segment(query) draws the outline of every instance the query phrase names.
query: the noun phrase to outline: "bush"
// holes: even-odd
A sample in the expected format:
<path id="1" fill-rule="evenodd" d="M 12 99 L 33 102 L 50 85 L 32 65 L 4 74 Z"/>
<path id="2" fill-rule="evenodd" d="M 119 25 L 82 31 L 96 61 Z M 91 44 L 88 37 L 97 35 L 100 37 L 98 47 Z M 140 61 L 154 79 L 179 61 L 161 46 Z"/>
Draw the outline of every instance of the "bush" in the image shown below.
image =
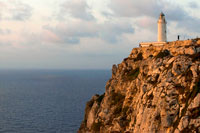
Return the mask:
<path id="1" fill-rule="evenodd" d="M 153 100 L 154 96 L 153 93 L 147 96 L 147 100 Z"/>
<path id="2" fill-rule="evenodd" d="M 175 87 L 178 91 L 180 95 L 181 94 L 184 94 L 185 90 L 185 88 L 180 84 L 176 84 Z"/>
<path id="3" fill-rule="evenodd" d="M 129 106 L 125 106 L 122 110 L 122 112 L 125 116 L 127 112 L 130 107 Z"/>
<path id="4" fill-rule="evenodd" d="M 193 90 L 189 98 L 195 99 L 194 98 L 198 95 L 196 94 L 200 93 L 200 79 L 197 83 L 196 81 L 196 84 L 193 88 Z"/>
<path id="5" fill-rule="evenodd" d="M 120 93 L 112 93 L 111 98 L 112 96 L 112 100 L 111 104 L 116 106 L 114 112 L 115 115 L 117 116 L 121 114 L 122 110 L 123 102 L 125 98 L 125 96 Z"/>
<path id="6" fill-rule="evenodd" d="M 117 103 L 122 102 L 124 101 L 125 97 L 125 96 L 120 93 L 115 93 L 115 92 L 111 94 L 112 100 L 112 104 L 116 105 Z"/>
<path id="7" fill-rule="evenodd" d="M 140 52 L 134 60 L 135 61 L 143 60 L 143 54 L 141 53 Z"/>
<path id="8" fill-rule="evenodd" d="M 170 52 L 168 50 L 164 50 L 164 51 L 159 52 L 157 56 L 155 57 L 158 58 L 163 58 L 170 55 Z"/>
<path id="9" fill-rule="evenodd" d="M 98 121 L 100 122 L 96 123 L 94 122 L 91 127 L 92 130 L 96 132 L 99 132 L 100 130 L 101 125 L 102 127 L 102 122 Z"/>
<path id="10" fill-rule="evenodd" d="M 199 117 L 200 111 L 199 107 L 194 108 L 190 109 L 191 116 L 189 116 L 193 119 L 197 119 L 195 118 Z"/>
<path id="11" fill-rule="evenodd" d="M 117 105 L 115 109 L 113 114 L 116 116 L 119 116 L 121 114 L 122 110 L 122 103 L 121 103 Z"/>
<path id="12" fill-rule="evenodd" d="M 87 106 L 91 108 L 93 106 L 94 102 L 95 101 L 91 100 L 87 102 Z"/>
<path id="13" fill-rule="evenodd" d="M 185 82 L 192 82 L 193 76 L 192 71 L 190 69 L 186 69 L 188 70 L 183 74 L 185 77 Z"/>
<path id="14" fill-rule="evenodd" d="M 154 55 L 149 55 L 150 58 L 154 57 L 152 56 Z"/>
<path id="15" fill-rule="evenodd" d="M 200 53 L 196 53 L 198 54 L 190 55 L 188 56 L 193 59 L 191 60 L 194 62 L 195 61 L 199 61 L 200 59 Z"/>
<path id="16" fill-rule="evenodd" d="M 103 95 L 99 96 L 99 98 L 97 100 L 98 104 L 100 105 L 105 95 L 105 92 Z"/>
<path id="17" fill-rule="evenodd" d="M 141 69 L 137 68 L 131 71 L 127 74 L 127 80 L 135 80 L 138 76 L 140 72 L 140 70 Z"/>

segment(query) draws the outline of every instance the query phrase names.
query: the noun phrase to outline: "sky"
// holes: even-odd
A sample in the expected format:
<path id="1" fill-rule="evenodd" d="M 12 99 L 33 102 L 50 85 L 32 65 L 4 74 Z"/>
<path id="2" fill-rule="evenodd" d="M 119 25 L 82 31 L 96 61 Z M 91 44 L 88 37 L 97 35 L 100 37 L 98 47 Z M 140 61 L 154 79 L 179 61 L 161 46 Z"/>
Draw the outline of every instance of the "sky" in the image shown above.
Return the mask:
<path id="1" fill-rule="evenodd" d="M 129 55 L 132 49 L 138 46 L 140 42 L 155 41 L 157 40 L 157 21 L 161 10 L 165 14 L 167 22 L 167 35 L 168 41 L 175 41 L 178 35 L 180 35 L 180 39 L 188 39 L 200 36 L 200 18 L 199 14 L 200 10 L 200 2 L 196 0 L 126 0 L 0 0 L 0 68 L 7 69 L 111 69 L 113 64 L 118 64 Z"/>

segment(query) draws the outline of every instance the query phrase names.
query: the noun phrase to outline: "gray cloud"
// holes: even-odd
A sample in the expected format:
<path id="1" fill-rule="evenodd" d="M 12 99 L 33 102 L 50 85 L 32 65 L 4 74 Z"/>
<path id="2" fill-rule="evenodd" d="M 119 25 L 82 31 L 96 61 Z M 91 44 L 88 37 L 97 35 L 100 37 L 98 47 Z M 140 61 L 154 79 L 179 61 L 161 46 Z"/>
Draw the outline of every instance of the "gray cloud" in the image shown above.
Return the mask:
<path id="1" fill-rule="evenodd" d="M 93 37 L 97 35 L 97 30 L 96 23 L 84 21 L 78 21 L 80 22 L 73 23 L 59 24 L 55 27 L 49 26 L 47 25 L 43 27 L 46 30 L 53 32 L 58 37 L 60 41 L 57 43 L 63 43 L 74 44 L 78 44 L 80 42 L 80 38 L 83 37 Z"/>
<path id="2" fill-rule="evenodd" d="M 61 40 L 56 43 L 75 44 L 79 44 L 81 38 L 99 38 L 107 42 L 111 43 L 115 43 L 119 41 L 122 39 L 122 35 L 126 33 L 134 33 L 134 29 L 129 22 L 115 22 L 117 23 L 111 22 L 106 22 L 102 24 L 97 24 L 96 22 L 90 21 L 92 22 L 86 21 L 81 21 L 78 23 L 64 24 L 60 24 L 55 27 L 47 26 L 42 27 L 46 30 L 53 32 L 59 39 L 59 40 Z"/>
<path id="3" fill-rule="evenodd" d="M 172 3 L 163 2 L 164 8 L 163 6 L 163 11 L 164 11 L 168 20 L 173 21 L 177 21 L 179 22 L 185 19 L 188 19 L 190 15 L 189 14 L 189 13 L 184 10 L 185 9 L 180 6 Z"/>
<path id="4" fill-rule="evenodd" d="M 16 0 L 10 0 L 7 2 L 0 2 L 0 9 L 1 13 L 0 14 L 0 18 L 5 20 L 9 20 L 22 21 L 30 19 L 32 15 L 32 11 L 33 9 L 30 5 L 20 2 L 22 1 Z"/>
<path id="5" fill-rule="evenodd" d="M 189 18 L 184 20 L 180 22 L 179 22 L 177 26 L 180 28 L 183 28 L 189 31 L 194 32 L 200 33 L 199 24 L 200 26 L 200 19 L 191 17 L 189 17 Z"/>
<path id="6" fill-rule="evenodd" d="M 115 16 L 126 17 L 141 17 L 145 16 L 152 17 L 157 19 L 157 18 L 161 11 L 168 15 L 167 16 L 168 20 L 176 21 L 181 20 L 188 17 L 189 15 L 182 7 L 176 4 L 172 3 L 168 1 L 149 0 L 127 0 L 123 1 L 119 0 L 111 0 L 110 8 L 113 12 Z"/>
<path id="7" fill-rule="evenodd" d="M 61 10 L 59 16 L 65 16 L 65 13 L 68 13 L 73 17 L 85 20 L 93 20 L 94 18 L 92 14 L 91 13 L 90 11 L 89 13 L 89 7 L 86 1 L 87 0 L 69 0 L 65 1 L 65 2 L 61 4 Z"/>
<path id="8" fill-rule="evenodd" d="M 193 9 L 195 8 L 199 8 L 199 7 L 198 3 L 194 2 L 189 2 L 189 7 Z"/>
<path id="9" fill-rule="evenodd" d="M 110 4 L 109 6 L 113 12 L 115 16 L 128 17 L 137 17 L 146 15 L 150 16 L 154 16 L 157 15 L 158 11 L 159 13 L 162 6 L 155 0 L 123 0 L 125 1 L 119 0 L 110 0 Z"/>
<path id="10" fill-rule="evenodd" d="M 166 15 L 166 17 L 169 26 L 171 22 L 176 22 L 177 24 L 177 28 L 184 28 L 190 31 L 199 32 L 200 32 L 199 28 L 200 20 L 200 19 L 192 17 L 189 12 L 186 11 L 184 7 L 173 2 L 161 0 L 162 1 L 154 0 L 123 0 L 125 1 L 119 0 L 109 0 L 111 1 L 109 6 L 113 13 L 113 17 L 122 17 L 133 18 L 137 18 L 137 22 L 136 23 L 139 27 L 143 28 L 147 28 L 152 31 L 151 27 L 143 27 L 144 25 L 140 23 L 143 18 L 146 17 L 152 18 L 155 22 L 155 26 L 159 15 L 162 10 Z M 192 8 L 197 8 L 199 4 L 192 2 L 188 5 Z M 153 22 L 151 21 L 147 21 L 145 25 L 149 25 L 147 23 L 151 24 Z"/>
<path id="11" fill-rule="evenodd" d="M 6 35 L 11 34 L 11 30 L 9 29 L 0 29 L 0 34 L 2 35 Z"/>
<path id="12" fill-rule="evenodd" d="M 12 14 L 12 18 L 11 19 L 19 21 L 23 21 L 29 19 L 32 15 L 32 9 L 33 11 L 32 7 L 26 4 L 20 2 L 16 2 L 18 3 L 15 3 L 14 7 L 10 9 L 10 13 Z"/>
<path id="13" fill-rule="evenodd" d="M 108 22 L 104 23 L 105 24 L 98 26 L 100 27 L 99 32 L 99 34 L 100 38 L 101 38 L 106 41 L 110 43 L 115 43 L 121 39 L 122 34 L 127 33 L 134 33 L 134 29 L 131 25 L 130 23 L 121 23 L 123 22 L 115 23 Z"/>

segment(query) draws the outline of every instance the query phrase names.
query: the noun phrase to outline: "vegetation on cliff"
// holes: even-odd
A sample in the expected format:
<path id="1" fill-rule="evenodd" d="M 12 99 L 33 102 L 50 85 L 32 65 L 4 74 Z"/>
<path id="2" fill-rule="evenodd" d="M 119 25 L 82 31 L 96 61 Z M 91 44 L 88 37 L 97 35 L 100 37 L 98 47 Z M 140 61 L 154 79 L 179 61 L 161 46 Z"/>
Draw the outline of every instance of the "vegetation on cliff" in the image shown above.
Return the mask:
<path id="1" fill-rule="evenodd" d="M 82 133 L 89 132 L 94 133 L 98 132 L 103 133 L 119 133 L 123 132 L 130 133 L 164 132 L 172 133 L 189 132 L 194 133 L 200 132 L 200 39 L 194 39 L 192 40 L 171 42 L 163 46 L 154 46 L 139 48 L 134 48 L 129 57 L 125 59 L 121 64 L 113 66 L 112 74 L 112 78 L 107 82 L 105 94 L 100 96 L 98 95 L 93 96 L 91 100 L 87 103 L 85 111 L 85 117 L 78 132 Z"/>

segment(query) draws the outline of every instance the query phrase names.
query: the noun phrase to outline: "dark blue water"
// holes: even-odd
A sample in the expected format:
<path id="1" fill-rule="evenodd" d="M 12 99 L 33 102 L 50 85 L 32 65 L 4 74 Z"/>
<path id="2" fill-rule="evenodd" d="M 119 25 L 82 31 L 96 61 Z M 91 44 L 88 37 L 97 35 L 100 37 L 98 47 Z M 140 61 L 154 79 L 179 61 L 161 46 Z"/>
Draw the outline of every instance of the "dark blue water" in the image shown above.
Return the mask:
<path id="1" fill-rule="evenodd" d="M 105 91 L 105 86 L 106 82 L 110 77 L 110 71 L 102 70 L 77 70 L 79 71 L 73 70 L 74 71 L 66 70 L 0 70 L 0 133 L 72 133 L 77 131 L 84 116 L 84 111 L 86 102 L 96 93 L 101 94 Z"/>

